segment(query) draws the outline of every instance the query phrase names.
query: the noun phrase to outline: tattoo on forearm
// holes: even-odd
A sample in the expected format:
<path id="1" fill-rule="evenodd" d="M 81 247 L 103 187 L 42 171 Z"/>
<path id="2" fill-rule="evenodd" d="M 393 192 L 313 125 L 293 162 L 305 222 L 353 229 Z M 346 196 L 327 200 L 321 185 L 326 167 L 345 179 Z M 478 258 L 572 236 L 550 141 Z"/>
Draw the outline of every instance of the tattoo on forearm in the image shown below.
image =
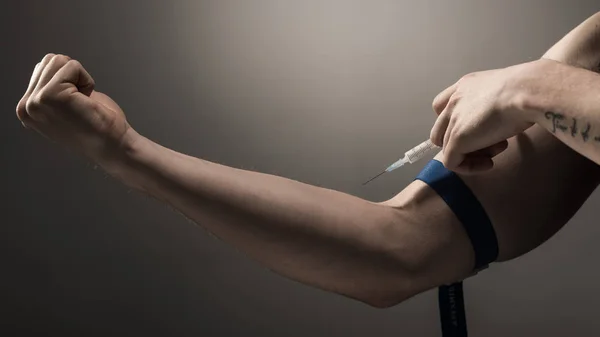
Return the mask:
<path id="1" fill-rule="evenodd" d="M 573 123 L 571 127 L 571 136 L 574 137 L 576 136 L 578 132 L 577 123 L 577 119 L 575 118 L 573 118 Z"/>
<path id="2" fill-rule="evenodd" d="M 545 117 L 550 120 L 552 121 L 552 125 L 553 127 L 551 132 L 556 133 L 557 129 L 562 131 L 566 131 L 568 127 L 560 123 L 565 119 L 564 115 L 552 112 L 546 112 Z"/>
<path id="3" fill-rule="evenodd" d="M 580 135 L 584 142 L 588 142 L 590 139 L 590 134 L 592 130 L 592 126 L 590 122 L 584 123 L 585 127 L 579 127 L 579 120 L 576 118 L 572 118 L 572 122 L 570 127 L 564 124 L 566 118 L 563 114 L 552 112 L 546 112 L 545 115 L 546 119 L 551 121 L 552 125 L 551 132 L 556 133 L 557 131 L 561 131 L 567 133 L 567 130 L 570 130 L 569 134 L 574 138 L 578 137 Z M 600 136 L 597 136 L 592 139 L 597 142 L 600 142 Z"/>
<path id="4" fill-rule="evenodd" d="M 588 123 L 586 129 L 581 134 L 585 143 L 586 142 L 589 140 L 589 134 L 591 127 L 590 123 Z"/>

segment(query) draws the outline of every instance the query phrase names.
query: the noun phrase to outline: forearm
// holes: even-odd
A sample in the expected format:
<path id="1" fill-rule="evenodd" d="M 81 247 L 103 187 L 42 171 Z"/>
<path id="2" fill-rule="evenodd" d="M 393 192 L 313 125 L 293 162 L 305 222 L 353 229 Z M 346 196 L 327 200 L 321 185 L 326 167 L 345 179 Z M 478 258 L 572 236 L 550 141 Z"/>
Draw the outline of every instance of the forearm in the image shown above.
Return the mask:
<path id="1" fill-rule="evenodd" d="M 170 205 L 224 241 L 276 272 L 298 281 L 376 305 L 383 299 L 402 295 L 402 281 L 410 275 L 410 253 L 401 251 L 400 243 L 386 239 L 386 235 L 402 230 L 403 226 L 397 224 L 398 216 L 397 210 L 332 190 L 316 187 L 281 177 L 237 169 L 198 159 L 170 150 L 137 135 L 126 159 L 106 166 L 107 171 L 130 186 L 146 193 Z M 389 292 L 400 292 L 393 295 Z"/>
<path id="2" fill-rule="evenodd" d="M 355 298 L 373 305 L 384 306 L 396 303 L 424 289 L 440 284 L 440 277 L 454 278 L 458 274 L 468 275 L 472 253 L 457 221 L 428 188 L 416 189 L 413 183 L 403 194 L 400 203 L 396 197 L 392 207 L 369 202 L 346 194 L 305 184 L 280 177 L 236 169 L 197 159 L 169 150 L 142 137 L 134 136 L 138 140 L 123 160 L 102 165 L 110 173 L 125 183 L 170 205 L 209 231 L 272 270 L 297 281 Z M 567 63 L 564 56 L 580 47 L 578 40 L 558 47 L 563 53 L 548 57 Z M 425 273 L 420 269 L 429 261 Z"/>
<path id="3" fill-rule="evenodd" d="M 559 139 L 567 145 L 595 162 L 599 164 L 598 146 L 600 146 L 596 139 L 599 135 L 593 133 L 600 131 L 599 121 L 600 107 L 597 102 L 598 91 L 597 76 L 585 71 L 577 71 L 571 68 L 549 65 L 547 77 L 542 66 L 537 67 L 541 72 L 531 72 L 532 76 L 525 76 L 522 87 L 527 89 L 518 105 L 535 113 L 527 117 L 550 131 Z M 564 64 L 594 72 L 600 72 L 600 11 L 591 16 L 572 30 L 553 46 L 543 55 L 542 59 L 556 61 Z"/>
<path id="4" fill-rule="evenodd" d="M 544 60 L 525 65 L 526 71 L 522 71 L 518 81 L 519 92 L 516 96 L 521 96 L 518 100 L 521 105 L 519 110 L 526 111 L 526 119 L 542 126 L 571 148 L 600 165 L 600 75 L 590 71 L 573 67 L 549 60 Z"/>

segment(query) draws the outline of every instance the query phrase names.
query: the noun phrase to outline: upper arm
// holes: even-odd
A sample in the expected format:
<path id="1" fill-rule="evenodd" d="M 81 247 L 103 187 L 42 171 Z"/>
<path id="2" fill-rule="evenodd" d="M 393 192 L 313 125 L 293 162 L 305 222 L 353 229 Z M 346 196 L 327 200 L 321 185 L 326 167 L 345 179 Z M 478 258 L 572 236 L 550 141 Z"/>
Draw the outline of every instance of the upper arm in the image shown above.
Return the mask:
<path id="1" fill-rule="evenodd" d="M 508 149 L 495 159 L 495 167 L 487 173 L 461 177 L 485 209 L 496 232 L 499 248 L 499 261 L 506 261 L 520 256 L 537 247 L 557 232 L 571 218 L 600 182 L 600 167 L 566 146 L 537 124 L 521 135 L 510 139 Z M 434 191 L 421 181 L 415 181 L 395 197 L 384 203 L 398 210 L 399 226 L 411 228 L 409 241 L 411 254 L 414 263 L 420 265 L 420 271 L 416 276 L 414 293 L 465 278 L 472 274 L 474 265 L 474 252 L 466 232 L 452 211 Z M 390 240 L 400 239 L 391 235 Z M 406 236 L 406 228 L 401 231 Z"/>
<path id="2" fill-rule="evenodd" d="M 553 235 L 570 220 L 600 182 L 600 167 L 591 161 L 571 149 L 541 127 L 536 125 L 523 134 L 510 140 L 510 149 L 496 159 L 496 167 L 488 174 L 461 177 L 475 194 L 487 212 L 495 228 L 500 246 L 499 261 L 506 261 L 522 255 L 537 247 Z"/>
<path id="3" fill-rule="evenodd" d="M 461 177 L 480 202 L 490 218 L 498 239 L 499 251 L 498 261 L 507 261 L 522 255 L 537 247 L 561 229 L 581 206 L 600 182 L 600 167 L 569 148 L 540 126 L 535 125 L 519 136 L 509 139 L 509 148 L 495 159 L 495 168 L 484 174 Z M 463 279 L 472 274 L 475 261 L 474 252 L 466 232 L 452 211 L 431 188 L 421 181 L 415 181 L 393 198 L 381 204 L 395 208 L 397 219 L 382 244 L 415 270 L 409 296 L 434 287 Z M 589 70 L 600 71 L 600 11 L 573 29 L 544 54 L 543 58 L 550 59 Z M 401 242 L 402 249 L 398 248 L 397 242 Z"/>
<path id="4" fill-rule="evenodd" d="M 600 71 L 600 12 L 598 12 L 588 18 L 583 22 L 574 28 L 560 40 L 555 44 L 544 54 L 543 58 L 555 60 L 575 66 L 594 71 Z"/>

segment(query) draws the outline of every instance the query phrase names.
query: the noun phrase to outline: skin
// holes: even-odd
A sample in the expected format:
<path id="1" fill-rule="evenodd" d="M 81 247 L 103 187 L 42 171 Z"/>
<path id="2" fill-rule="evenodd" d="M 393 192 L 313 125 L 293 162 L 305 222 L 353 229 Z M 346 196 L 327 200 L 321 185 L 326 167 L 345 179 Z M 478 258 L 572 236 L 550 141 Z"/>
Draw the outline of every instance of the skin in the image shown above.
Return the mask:
<path id="1" fill-rule="evenodd" d="M 63 55 L 48 54 L 35 69 L 29 87 L 17 106 L 17 116 L 24 125 L 69 149 L 75 150 L 96 162 L 116 179 L 171 206 L 226 242 L 272 271 L 305 284 L 349 297 L 379 308 L 389 307 L 426 290 L 469 277 L 472 273 L 474 262 L 473 250 L 462 226 L 445 203 L 424 183 L 415 180 L 391 200 L 380 203 L 372 202 L 339 192 L 272 175 L 232 168 L 189 156 L 164 147 L 137 133 L 127 121 L 123 112 L 108 96 L 93 90 L 94 81 L 80 63 Z M 509 139 L 507 149 L 495 157 L 495 167 L 484 174 L 475 176 L 460 175 L 488 212 L 498 236 L 500 253 L 499 261 L 506 261 L 526 253 L 548 239 L 566 223 L 600 182 L 600 171 L 595 164 L 568 148 L 542 126 L 534 125 L 519 136 Z M 580 25 L 550 50 L 546 57 L 559 61 L 585 66 L 589 60 L 600 63 L 600 53 L 589 46 L 597 35 L 596 16 Z"/>
<path id="2" fill-rule="evenodd" d="M 600 165 L 600 76 L 596 72 L 547 59 L 535 61 L 499 69 L 468 74 L 438 95 L 434 101 L 434 109 L 439 115 L 431 133 L 431 139 L 436 145 L 444 147 L 442 161 L 448 169 L 465 173 L 475 173 L 487 171 L 494 166 L 493 158 L 507 148 L 507 139 L 521 133 L 534 125 L 541 125 L 574 150 Z M 600 38 L 596 35 L 589 44 L 597 45 Z M 580 62 L 591 62 L 587 59 Z"/>

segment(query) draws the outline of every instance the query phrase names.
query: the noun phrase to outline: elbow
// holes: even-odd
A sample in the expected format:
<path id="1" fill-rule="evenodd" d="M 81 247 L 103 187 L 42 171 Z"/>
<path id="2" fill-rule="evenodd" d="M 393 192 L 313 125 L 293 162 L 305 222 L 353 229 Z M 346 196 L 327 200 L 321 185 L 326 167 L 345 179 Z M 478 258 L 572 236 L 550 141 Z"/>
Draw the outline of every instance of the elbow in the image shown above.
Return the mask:
<path id="1" fill-rule="evenodd" d="M 371 297 L 360 300 L 363 303 L 373 308 L 378 309 L 388 309 L 393 307 L 402 303 L 406 300 L 412 297 L 415 294 L 410 294 L 398 294 L 387 296 Z"/>
<path id="2" fill-rule="evenodd" d="M 371 288 L 371 291 L 364 291 L 360 294 L 356 294 L 353 298 L 373 308 L 380 309 L 387 309 L 398 305 L 420 293 L 415 287 L 409 286 L 410 282 L 406 282 L 406 277 L 399 281 L 397 279 L 392 282 L 383 282 L 378 286 Z"/>
<path id="3" fill-rule="evenodd" d="M 378 309 L 388 309 L 393 307 L 401 303 L 403 301 L 398 301 L 389 299 L 387 300 L 374 300 L 366 302 L 362 302 L 373 308 Z"/>
<path id="4" fill-rule="evenodd" d="M 324 289 L 324 290 L 341 295 L 349 299 L 354 300 L 373 308 L 378 309 L 387 309 L 400 304 L 421 292 L 415 287 L 409 286 L 410 282 L 407 282 L 407 277 L 404 275 L 399 277 L 396 274 L 395 277 L 376 278 L 371 278 L 364 283 L 358 284 L 354 282 L 351 286 L 347 283 L 341 286 L 341 284 L 334 288 Z"/>

